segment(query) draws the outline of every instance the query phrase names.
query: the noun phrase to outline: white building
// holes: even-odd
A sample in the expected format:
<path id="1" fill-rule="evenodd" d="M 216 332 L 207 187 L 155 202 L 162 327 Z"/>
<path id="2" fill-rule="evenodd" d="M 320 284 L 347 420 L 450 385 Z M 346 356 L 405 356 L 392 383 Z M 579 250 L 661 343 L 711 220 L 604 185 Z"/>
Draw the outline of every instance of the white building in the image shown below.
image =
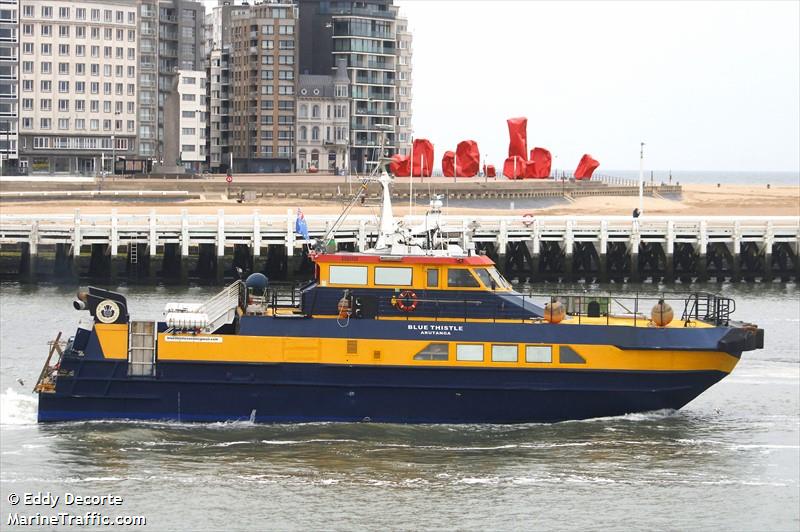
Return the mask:
<path id="1" fill-rule="evenodd" d="M 19 4 L 18 0 L 0 0 L 0 164 L 4 173 L 13 169 L 16 165 L 18 157 L 18 100 L 18 10 Z"/>
<path id="2" fill-rule="evenodd" d="M 19 165 L 33 173 L 58 173 L 94 175 L 112 168 L 112 156 L 126 159 L 134 154 L 137 131 L 137 4 L 122 0 L 20 0 Z"/>
<path id="3" fill-rule="evenodd" d="M 179 76 L 178 90 L 180 97 L 180 159 L 183 165 L 188 171 L 199 172 L 205 170 L 206 152 L 206 123 L 208 111 L 206 100 L 206 72 L 193 70 L 178 70 Z"/>
<path id="4" fill-rule="evenodd" d="M 349 81 L 347 73 L 346 62 L 342 60 L 333 76 L 315 75 L 300 75 L 298 84 L 297 139 L 297 170 L 303 172 L 312 167 L 324 172 L 333 172 L 347 167 L 350 102 L 348 97 Z"/>

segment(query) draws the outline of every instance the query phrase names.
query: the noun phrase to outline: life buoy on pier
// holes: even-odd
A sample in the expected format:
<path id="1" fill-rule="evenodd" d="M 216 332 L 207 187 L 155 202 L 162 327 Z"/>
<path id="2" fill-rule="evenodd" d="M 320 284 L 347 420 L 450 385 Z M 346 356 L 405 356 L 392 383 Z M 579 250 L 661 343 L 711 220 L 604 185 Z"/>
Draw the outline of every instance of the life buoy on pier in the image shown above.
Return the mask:
<path id="1" fill-rule="evenodd" d="M 534 221 L 534 215 L 530 213 L 526 213 L 522 215 L 522 222 L 525 227 L 529 227 L 533 225 Z"/>
<path id="2" fill-rule="evenodd" d="M 402 292 L 401 292 L 395 301 L 396 307 L 400 310 L 407 313 L 413 312 L 416 308 L 418 303 L 417 297 L 414 291 L 407 290 Z"/>

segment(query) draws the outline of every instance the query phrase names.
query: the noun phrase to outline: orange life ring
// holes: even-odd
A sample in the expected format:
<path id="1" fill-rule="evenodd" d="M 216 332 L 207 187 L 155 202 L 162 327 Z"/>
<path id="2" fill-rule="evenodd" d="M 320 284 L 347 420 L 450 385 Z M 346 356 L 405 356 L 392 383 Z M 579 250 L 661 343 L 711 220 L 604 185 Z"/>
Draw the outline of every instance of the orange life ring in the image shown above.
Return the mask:
<path id="1" fill-rule="evenodd" d="M 416 309 L 418 302 L 415 292 L 407 290 L 400 293 L 396 300 L 396 305 L 398 309 L 404 312 L 408 313 L 412 312 Z"/>

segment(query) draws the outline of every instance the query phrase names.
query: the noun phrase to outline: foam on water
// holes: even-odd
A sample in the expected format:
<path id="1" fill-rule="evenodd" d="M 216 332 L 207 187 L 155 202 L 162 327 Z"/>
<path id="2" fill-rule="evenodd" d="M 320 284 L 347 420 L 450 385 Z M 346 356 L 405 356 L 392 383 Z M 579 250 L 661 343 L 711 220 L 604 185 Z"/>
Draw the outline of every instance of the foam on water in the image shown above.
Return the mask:
<path id="1" fill-rule="evenodd" d="M 11 388 L 7 388 L 0 396 L 0 425 L 31 425 L 37 423 L 37 400 L 34 396 L 20 393 Z"/>

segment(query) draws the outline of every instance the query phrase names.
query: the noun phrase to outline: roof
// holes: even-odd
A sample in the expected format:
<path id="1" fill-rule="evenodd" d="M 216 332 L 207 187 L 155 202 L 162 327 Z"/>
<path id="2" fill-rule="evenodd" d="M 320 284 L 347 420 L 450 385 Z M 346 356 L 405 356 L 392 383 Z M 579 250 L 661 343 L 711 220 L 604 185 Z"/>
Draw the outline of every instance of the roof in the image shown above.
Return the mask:
<path id="1" fill-rule="evenodd" d="M 488 256 L 482 255 L 475 255 L 460 257 L 409 256 L 380 255 L 357 253 L 334 253 L 332 254 L 317 254 L 311 258 L 318 263 L 344 263 L 373 264 L 377 263 L 394 264 L 414 264 L 447 265 L 490 266 L 495 264 Z"/>

